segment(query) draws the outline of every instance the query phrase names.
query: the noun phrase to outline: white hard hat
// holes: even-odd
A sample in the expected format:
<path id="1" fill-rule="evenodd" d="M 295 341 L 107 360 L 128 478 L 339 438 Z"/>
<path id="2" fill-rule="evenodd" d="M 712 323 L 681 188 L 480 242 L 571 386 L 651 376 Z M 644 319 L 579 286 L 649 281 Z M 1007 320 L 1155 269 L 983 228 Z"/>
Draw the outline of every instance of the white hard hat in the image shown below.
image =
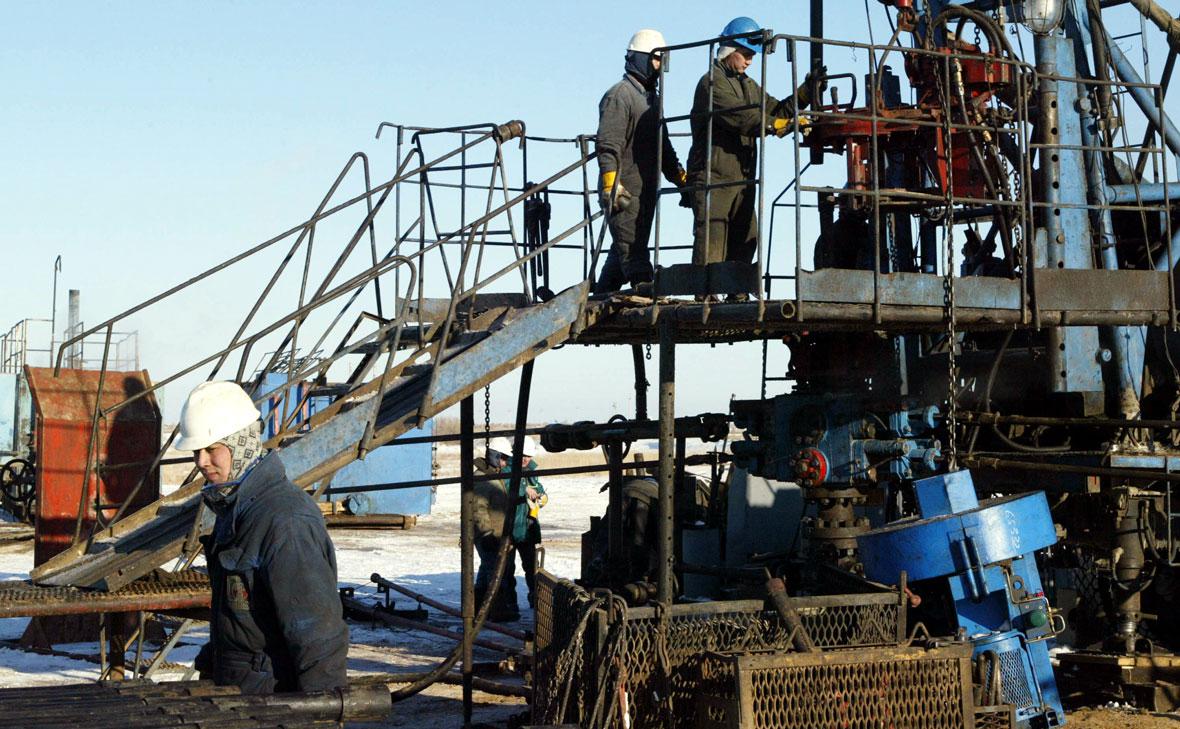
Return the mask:
<path id="1" fill-rule="evenodd" d="M 533 457 L 536 455 L 537 445 L 536 439 L 533 436 L 529 435 L 524 437 L 523 450 L 523 456 Z"/>
<path id="2" fill-rule="evenodd" d="M 664 38 L 660 32 L 652 29 L 641 29 L 634 34 L 631 39 L 627 49 L 629 51 L 634 51 L 651 54 L 654 49 L 668 46 Z"/>
<path id="3" fill-rule="evenodd" d="M 181 411 L 179 436 L 175 444 L 176 449 L 191 451 L 200 450 L 246 427 L 260 418 L 261 414 L 247 393 L 237 383 L 226 381 L 213 381 L 200 384 L 190 393 Z"/>
<path id="4" fill-rule="evenodd" d="M 505 456 L 510 456 L 512 452 L 512 442 L 507 438 L 502 436 L 491 438 L 488 447 L 490 449 L 496 451 Z"/>

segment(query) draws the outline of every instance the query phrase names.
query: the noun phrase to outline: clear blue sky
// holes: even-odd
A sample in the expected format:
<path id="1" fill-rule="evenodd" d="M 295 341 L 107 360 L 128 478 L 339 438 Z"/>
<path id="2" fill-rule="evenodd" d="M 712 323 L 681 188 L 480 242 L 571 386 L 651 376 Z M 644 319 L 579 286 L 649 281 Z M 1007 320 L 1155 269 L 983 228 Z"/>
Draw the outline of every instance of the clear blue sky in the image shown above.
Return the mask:
<path id="1" fill-rule="evenodd" d="M 779 32 L 806 33 L 807 0 L 740 3 L 506 2 L 132 2 L 8 3 L 0 33 L 0 78 L 6 101 L 0 120 L 0 244 L 6 269 L 0 306 L 0 328 L 26 317 L 49 317 L 53 258 L 63 255 L 58 311 L 63 320 L 66 288 L 81 288 L 85 322 L 93 324 L 305 218 L 348 156 L 359 149 L 371 153 L 380 179 L 392 163 L 392 146 L 372 137 L 379 121 L 438 126 L 521 118 L 535 135 L 567 136 L 594 131 L 600 94 L 620 76 L 624 46 L 635 29 L 654 26 L 673 44 L 715 35 L 733 14 L 747 14 Z M 539 360 L 534 412 L 538 418 L 574 420 L 631 411 L 630 354 L 625 348 L 567 349 Z M 246 272 L 210 288 L 181 310 L 137 318 L 144 366 L 160 377 L 193 354 L 220 346 L 262 283 Z M 680 411 L 725 410 L 729 396 L 757 397 L 759 346 L 686 349 L 680 360 Z M 840 13 L 829 11 L 829 35 L 851 40 L 868 39 L 863 4 L 854 0 Z M 685 109 L 702 64 L 672 67 L 667 102 Z M 511 418 L 510 386 L 497 387 L 493 417 Z M 678 242 L 688 241 L 687 218 L 673 209 L 668 221 Z M 879 4 L 870 0 L 878 43 L 889 36 Z M 173 416 L 184 392 L 166 394 L 167 409 Z M 1163 49 L 1156 48 L 1155 69 L 1162 65 Z M 781 76 L 775 93 L 788 93 Z"/>

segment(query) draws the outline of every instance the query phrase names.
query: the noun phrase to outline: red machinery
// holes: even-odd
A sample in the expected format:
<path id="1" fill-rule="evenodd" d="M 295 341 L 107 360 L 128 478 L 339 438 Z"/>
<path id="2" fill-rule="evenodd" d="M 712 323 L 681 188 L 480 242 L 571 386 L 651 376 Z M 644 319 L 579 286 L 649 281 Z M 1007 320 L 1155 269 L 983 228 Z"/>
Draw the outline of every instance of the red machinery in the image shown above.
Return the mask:
<path id="1" fill-rule="evenodd" d="M 101 372 L 92 370 L 62 369 L 56 377 L 52 368 L 25 367 L 36 415 L 35 439 L 37 452 L 35 521 L 36 527 L 35 564 L 40 564 L 72 544 L 79 533 L 85 539 L 100 516 L 105 525 L 130 497 L 125 513 L 129 513 L 159 498 L 159 469 L 149 469 L 161 445 L 161 415 L 153 394 L 147 395 L 100 419 L 92 440 L 92 425 Z M 149 375 L 144 371 L 105 373 L 99 406 L 105 410 L 150 387 Z M 79 531 L 79 511 L 83 514 Z"/>
<path id="2" fill-rule="evenodd" d="M 874 188 L 872 154 L 875 134 L 878 153 L 901 158 L 901 170 L 889 186 L 881 179 L 876 186 L 885 193 L 890 186 L 944 197 L 949 190 L 958 198 L 995 198 L 997 191 L 988 187 L 1002 175 L 994 155 L 982 156 L 978 150 L 996 144 L 995 134 L 983 127 L 998 130 L 1008 125 L 1013 115 L 1007 109 L 990 105 L 994 96 L 1008 101 L 1017 98 L 1017 69 L 995 47 L 984 53 L 978 46 L 953 38 L 947 47 L 925 50 L 899 49 L 905 56 L 905 70 L 916 95 L 916 105 L 902 105 L 897 80 L 882 63 L 869 106 L 856 108 L 820 107 L 819 111 L 842 113 L 815 118 L 806 142 L 812 149 L 840 153 L 846 156 L 849 190 L 866 191 Z M 866 205 L 865 198 L 855 195 L 850 202 L 858 209 Z M 891 94 L 888 89 L 890 82 L 895 85 Z"/>

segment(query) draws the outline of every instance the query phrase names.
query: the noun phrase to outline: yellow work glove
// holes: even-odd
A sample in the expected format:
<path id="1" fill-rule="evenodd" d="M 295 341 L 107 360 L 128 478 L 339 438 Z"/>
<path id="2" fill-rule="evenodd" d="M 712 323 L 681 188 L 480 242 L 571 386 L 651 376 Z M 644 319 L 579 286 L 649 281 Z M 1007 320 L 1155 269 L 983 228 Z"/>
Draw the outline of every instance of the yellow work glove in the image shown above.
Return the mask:
<path id="1" fill-rule="evenodd" d="M 771 132 L 776 136 L 781 138 L 787 135 L 796 125 L 802 135 L 806 136 L 810 130 L 810 119 L 806 117 L 800 117 L 798 118 L 775 118 L 771 126 Z"/>
<path id="2" fill-rule="evenodd" d="M 682 167 L 678 167 L 672 178 L 668 180 L 676 185 L 679 189 L 680 200 L 678 204 L 682 207 L 692 209 L 693 193 L 689 190 L 685 189 L 688 184 L 688 176 L 686 170 Z"/>
<path id="3" fill-rule="evenodd" d="M 600 205 L 605 209 L 609 207 L 610 213 L 617 213 L 628 208 L 631 202 L 632 196 L 617 179 L 617 171 L 604 171 L 601 175 Z"/>

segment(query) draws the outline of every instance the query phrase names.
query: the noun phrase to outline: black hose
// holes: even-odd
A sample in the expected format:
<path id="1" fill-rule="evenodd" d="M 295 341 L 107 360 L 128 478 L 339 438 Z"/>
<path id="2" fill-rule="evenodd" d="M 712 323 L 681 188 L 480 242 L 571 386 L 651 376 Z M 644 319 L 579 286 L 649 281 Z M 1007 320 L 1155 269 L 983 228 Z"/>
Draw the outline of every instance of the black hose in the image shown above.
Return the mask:
<path id="1" fill-rule="evenodd" d="M 502 535 L 498 550 L 495 570 L 483 602 L 474 619 L 473 634 L 478 634 L 482 628 L 499 589 L 509 555 L 512 551 L 512 530 L 516 508 L 524 500 L 518 496 L 511 503 L 511 508 L 506 510 Z M 391 702 L 395 703 L 415 695 L 442 679 L 458 661 L 464 648 L 461 641 L 440 664 L 410 685 L 391 692 Z M 531 384 L 533 364 L 531 360 L 523 365 L 519 389 L 514 453 L 522 453 L 523 442 Z M 520 458 L 514 458 L 509 494 L 516 494 L 519 489 L 521 470 Z"/>

